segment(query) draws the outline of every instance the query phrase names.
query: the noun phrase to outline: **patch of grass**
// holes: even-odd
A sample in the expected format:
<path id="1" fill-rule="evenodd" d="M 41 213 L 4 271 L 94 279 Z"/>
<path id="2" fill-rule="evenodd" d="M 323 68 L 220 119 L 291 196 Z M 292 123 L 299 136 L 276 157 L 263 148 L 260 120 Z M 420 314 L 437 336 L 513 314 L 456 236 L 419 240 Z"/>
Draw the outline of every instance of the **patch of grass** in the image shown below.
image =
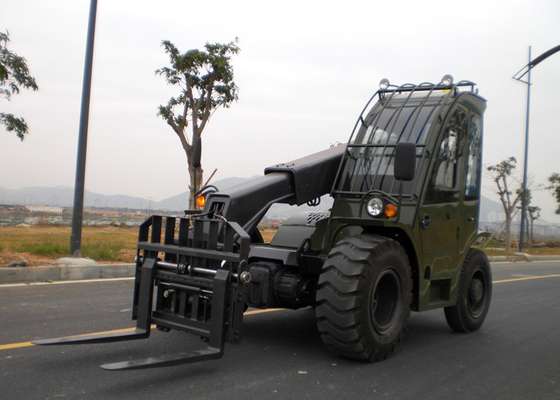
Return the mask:
<path id="1" fill-rule="evenodd" d="M 27 260 L 30 265 L 43 265 L 47 262 L 53 263 L 56 258 L 70 256 L 70 245 L 71 227 L 67 226 L 41 225 L 33 226 L 0 226 L 0 266 L 4 266 L 13 261 L 23 259 Z M 138 229 L 125 226 L 114 226 L 109 225 L 93 227 L 84 226 L 82 232 L 82 253 L 84 257 L 88 257 L 100 262 L 134 262 L 138 235 Z M 529 246 L 524 252 L 535 255 L 560 254 L 560 244 L 558 240 L 550 240 Z M 504 255 L 503 243 L 494 241 L 484 247 L 484 251 L 490 255 Z M 265 242 L 270 242 L 278 227 L 277 225 L 265 225 L 259 227 Z M 516 252 L 517 248 L 513 247 L 511 252 Z"/>
<path id="2" fill-rule="evenodd" d="M 275 234 L 276 233 L 276 229 L 264 228 L 266 229 L 260 229 L 261 234 L 265 243 L 270 243 L 270 242 Z"/>
<path id="3" fill-rule="evenodd" d="M 86 243 L 82 243 L 82 256 L 90 258 L 100 261 L 113 261 L 117 260 L 117 256 L 120 250 L 125 248 L 125 241 L 119 241 L 115 242 L 111 241 L 107 242 L 108 241 L 97 241 L 93 242 L 89 241 Z"/>
<path id="4" fill-rule="evenodd" d="M 10 253 L 12 258 L 17 254 L 26 253 L 25 258 L 47 258 L 52 260 L 70 255 L 70 246 L 71 226 L 37 225 L 35 226 L 16 226 L 0 227 L 0 252 L 5 250 Z M 137 244 L 138 228 L 115 226 L 86 227 L 82 231 L 82 255 L 98 261 L 104 261 L 133 262 Z M 6 264 L 13 260 L 5 259 L 0 259 L 0 265 Z M 32 266 L 38 263 L 31 263 Z"/>
<path id="5" fill-rule="evenodd" d="M 70 245 L 61 243 L 53 242 L 25 242 L 18 245 L 13 246 L 10 250 L 17 252 L 24 253 L 28 253 L 45 256 L 57 257 L 61 257 L 70 253 Z"/>

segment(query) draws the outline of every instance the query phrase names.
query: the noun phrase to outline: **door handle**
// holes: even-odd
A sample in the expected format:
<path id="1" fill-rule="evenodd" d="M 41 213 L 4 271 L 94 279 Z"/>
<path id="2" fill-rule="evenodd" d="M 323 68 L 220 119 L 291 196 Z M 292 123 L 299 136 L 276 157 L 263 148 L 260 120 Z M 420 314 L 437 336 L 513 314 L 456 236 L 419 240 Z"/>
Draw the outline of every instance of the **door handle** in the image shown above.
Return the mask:
<path id="1" fill-rule="evenodd" d="M 471 222 L 475 220 L 475 218 L 473 217 L 468 217 L 467 220 L 469 222 Z"/>
<path id="2" fill-rule="evenodd" d="M 425 229 L 427 229 L 431 221 L 430 215 L 426 214 L 424 215 L 423 215 L 420 223 L 422 228 Z"/>

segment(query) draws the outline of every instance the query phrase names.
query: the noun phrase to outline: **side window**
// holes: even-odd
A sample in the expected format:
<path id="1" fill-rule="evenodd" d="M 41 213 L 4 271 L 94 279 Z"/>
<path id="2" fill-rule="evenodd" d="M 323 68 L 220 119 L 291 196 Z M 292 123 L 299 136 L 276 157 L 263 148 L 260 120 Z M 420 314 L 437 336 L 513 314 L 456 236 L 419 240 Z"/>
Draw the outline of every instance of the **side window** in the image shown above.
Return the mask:
<path id="1" fill-rule="evenodd" d="M 463 144 L 467 121 L 467 112 L 461 108 L 457 108 L 454 112 L 445 129 L 443 139 L 440 145 L 430 180 L 428 186 L 425 201 L 428 204 L 450 202 L 458 200 L 459 190 L 459 177 L 461 162 L 463 154 Z"/>
<path id="2" fill-rule="evenodd" d="M 470 126 L 468 138 L 468 150 L 466 175 L 465 192 L 464 194 L 465 200 L 475 200 L 479 198 L 479 187 L 481 160 L 481 116 L 472 113 L 470 120 Z"/>

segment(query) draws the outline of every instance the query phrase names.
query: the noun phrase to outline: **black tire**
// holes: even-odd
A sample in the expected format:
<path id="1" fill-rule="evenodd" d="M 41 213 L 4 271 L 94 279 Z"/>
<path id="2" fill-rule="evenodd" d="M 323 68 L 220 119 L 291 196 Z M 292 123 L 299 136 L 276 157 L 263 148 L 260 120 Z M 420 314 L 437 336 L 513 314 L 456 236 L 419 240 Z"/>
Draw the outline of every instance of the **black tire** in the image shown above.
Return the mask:
<path id="1" fill-rule="evenodd" d="M 457 332 L 465 333 L 474 331 L 480 328 L 483 324 L 485 320 L 490 306 L 492 293 L 492 279 L 490 265 L 487 257 L 483 251 L 476 249 L 470 249 L 463 264 L 459 280 L 457 300 L 457 304 L 453 306 L 445 308 L 445 316 L 448 324 L 451 329 Z"/>
<path id="2" fill-rule="evenodd" d="M 381 361 L 393 352 L 403 337 L 412 299 L 412 287 L 411 270 L 406 253 L 399 243 L 387 238 L 370 235 L 360 235 L 340 241 L 330 252 L 319 280 L 316 311 L 317 325 L 324 343 L 337 354 L 350 359 L 369 361 Z"/>

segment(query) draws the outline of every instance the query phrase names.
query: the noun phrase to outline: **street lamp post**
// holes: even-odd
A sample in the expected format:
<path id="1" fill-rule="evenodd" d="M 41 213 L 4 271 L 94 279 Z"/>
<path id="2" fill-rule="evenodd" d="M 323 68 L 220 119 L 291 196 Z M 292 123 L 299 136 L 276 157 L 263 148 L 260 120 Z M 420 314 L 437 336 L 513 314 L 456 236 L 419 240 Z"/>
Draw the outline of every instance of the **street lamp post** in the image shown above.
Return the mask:
<path id="1" fill-rule="evenodd" d="M 524 162 L 524 169 L 522 187 L 522 199 L 521 197 L 522 211 L 519 247 L 519 251 L 523 252 L 524 248 L 525 228 L 527 209 L 527 182 L 528 160 L 529 130 L 530 102 L 531 76 L 531 69 L 541 62 L 545 59 L 559 51 L 560 51 L 560 45 L 559 45 L 542 54 L 538 57 L 531 61 L 531 46 L 529 46 L 529 63 L 513 76 L 513 79 L 517 80 L 523 83 L 527 84 L 527 100 L 526 123 L 525 139 Z M 527 81 L 523 81 L 522 78 L 527 74 Z"/>
<path id="2" fill-rule="evenodd" d="M 93 57 L 97 0 L 91 0 L 88 29 L 87 43 L 83 85 L 79 132 L 79 138 L 75 186 L 72 225 L 72 229 L 70 241 L 71 253 L 71 257 L 81 258 L 81 241 L 83 217 L 83 208 L 85 184 L 86 155 L 87 151 L 87 140 L 90 98 L 93 62 Z"/>
<path id="3" fill-rule="evenodd" d="M 529 68 L 527 72 L 527 100 L 526 121 L 525 138 L 524 161 L 522 188 L 522 195 L 521 202 L 522 206 L 520 231 L 519 252 L 523 252 L 525 239 L 525 225 L 527 209 L 527 182 L 528 160 L 529 134 L 530 101 L 531 77 L 531 68 Z M 531 64 L 531 46 L 529 46 L 528 59 Z"/>

